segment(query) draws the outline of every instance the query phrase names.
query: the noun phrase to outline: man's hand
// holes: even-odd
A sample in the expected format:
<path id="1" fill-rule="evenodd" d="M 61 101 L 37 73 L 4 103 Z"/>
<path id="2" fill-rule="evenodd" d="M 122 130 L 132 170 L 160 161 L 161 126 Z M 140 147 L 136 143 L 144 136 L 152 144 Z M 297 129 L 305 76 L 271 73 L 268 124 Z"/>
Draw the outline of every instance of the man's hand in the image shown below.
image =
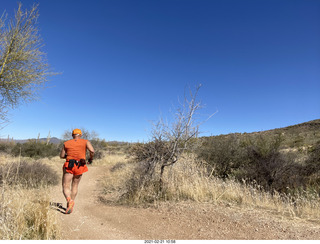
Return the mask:
<path id="1" fill-rule="evenodd" d="M 92 164 L 93 159 L 90 158 L 88 161 L 88 164 Z"/>

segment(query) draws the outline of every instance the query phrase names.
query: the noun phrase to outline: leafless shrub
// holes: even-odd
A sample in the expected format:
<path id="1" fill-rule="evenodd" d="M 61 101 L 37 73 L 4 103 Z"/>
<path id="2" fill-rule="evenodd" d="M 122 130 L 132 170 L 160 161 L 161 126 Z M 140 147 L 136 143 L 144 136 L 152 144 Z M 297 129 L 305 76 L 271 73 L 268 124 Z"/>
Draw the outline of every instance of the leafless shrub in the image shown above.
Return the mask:
<path id="1" fill-rule="evenodd" d="M 162 118 L 157 122 L 153 124 L 153 128 L 151 132 L 152 138 L 150 142 L 143 144 L 137 144 L 131 148 L 131 154 L 136 162 L 140 163 L 133 175 L 128 184 L 131 191 L 136 192 L 138 188 L 144 187 L 152 187 L 157 196 L 161 196 L 162 192 L 164 189 L 164 181 L 163 176 L 166 168 L 175 164 L 184 153 L 192 150 L 197 141 L 193 139 L 198 138 L 199 131 L 199 127 L 202 122 L 199 122 L 196 117 L 198 110 L 202 108 L 201 103 L 197 101 L 197 96 L 201 85 L 196 87 L 195 92 L 189 91 L 189 96 L 185 95 L 183 101 L 175 111 L 174 118 L 172 123 L 168 123 Z"/>
<path id="2" fill-rule="evenodd" d="M 11 186 L 17 185 L 23 188 L 37 188 L 45 186 L 54 185 L 58 184 L 58 176 L 56 172 L 47 165 L 41 163 L 37 161 L 30 162 L 24 161 L 19 162 L 9 163 L 1 165 L 0 172 L 0 183 L 5 184 Z"/>

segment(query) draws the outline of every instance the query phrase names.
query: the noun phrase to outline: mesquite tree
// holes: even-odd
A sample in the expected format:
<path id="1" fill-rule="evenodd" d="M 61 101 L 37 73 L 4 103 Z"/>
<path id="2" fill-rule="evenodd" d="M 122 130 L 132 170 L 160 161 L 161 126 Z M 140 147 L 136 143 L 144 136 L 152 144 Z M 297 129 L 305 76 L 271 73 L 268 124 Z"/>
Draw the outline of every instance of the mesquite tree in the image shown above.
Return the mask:
<path id="1" fill-rule="evenodd" d="M 30 10 L 23 11 L 21 3 L 20 3 L 14 17 L 8 21 L 6 16 L 4 13 L 0 18 L 0 115 L 0 122 L 4 122 L 7 118 L 8 109 L 17 107 L 20 104 L 24 102 L 29 102 L 38 98 L 38 93 L 39 89 L 44 87 L 44 83 L 47 81 L 47 77 L 54 74 L 49 72 L 49 66 L 46 59 L 46 55 L 41 50 L 43 45 L 39 33 L 37 26 L 37 19 L 39 15 L 37 7 L 35 4 Z"/>
<path id="2" fill-rule="evenodd" d="M 184 99 L 180 104 L 180 106 L 176 109 L 172 123 L 167 123 L 164 119 L 160 119 L 157 123 L 154 124 L 151 133 L 152 139 L 149 143 L 143 144 L 137 144 L 131 151 L 136 161 L 137 161 L 143 164 L 142 170 L 143 170 L 140 184 L 143 185 L 156 177 L 159 181 L 160 190 L 162 189 L 163 183 L 163 175 L 166 168 L 167 167 L 175 164 L 184 152 L 191 149 L 194 139 L 198 137 L 200 122 L 195 117 L 198 110 L 202 107 L 200 102 L 197 101 L 197 96 L 201 85 L 198 85 L 194 93 L 190 90 L 188 97 L 185 93 Z"/>

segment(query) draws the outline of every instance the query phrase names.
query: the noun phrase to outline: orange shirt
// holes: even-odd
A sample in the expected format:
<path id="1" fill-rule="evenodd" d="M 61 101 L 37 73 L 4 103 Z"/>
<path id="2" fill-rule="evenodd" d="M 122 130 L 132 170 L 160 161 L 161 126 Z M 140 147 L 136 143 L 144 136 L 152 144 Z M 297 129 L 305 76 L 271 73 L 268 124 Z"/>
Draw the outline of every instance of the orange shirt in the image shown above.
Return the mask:
<path id="1" fill-rule="evenodd" d="M 85 159 L 86 158 L 87 140 L 79 138 L 77 139 L 75 139 L 69 140 L 64 143 L 64 147 L 67 154 L 67 161 L 71 159 L 74 159 L 78 161 L 81 159 Z"/>

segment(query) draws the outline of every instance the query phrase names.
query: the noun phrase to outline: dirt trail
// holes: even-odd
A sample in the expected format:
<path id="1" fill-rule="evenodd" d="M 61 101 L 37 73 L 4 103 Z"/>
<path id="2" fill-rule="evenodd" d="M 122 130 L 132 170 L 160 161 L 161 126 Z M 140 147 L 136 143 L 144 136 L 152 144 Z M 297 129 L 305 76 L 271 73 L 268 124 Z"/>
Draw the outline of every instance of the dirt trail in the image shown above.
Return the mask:
<path id="1" fill-rule="evenodd" d="M 57 211 L 58 217 L 61 222 L 62 234 L 62 239 L 77 240 L 206 240 L 225 239 L 230 240 L 249 239 L 253 240 L 296 239 L 320 239 L 320 226 L 315 224 L 307 223 L 297 220 L 294 221 L 282 220 L 278 217 L 255 210 L 244 210 L 229 206 L 191 203 L 165 204 L 157 208 L 136 208 L 120 206 L 111 206 L 100 203 L 98 199 L 99 191 L 98 184 L 100 178 L 105 174 L 106 166 L 91 166 L 88 172 L 84 174 L 79 187 L 79 192 L 75 202 L 75 207 L 72 214 L 66 215 Z M 65 200 L 61 191 L 61 186 L 56 186 L 52 192 L 52 201 L 62 203 L 64 208 L 66 205 Z"/>

